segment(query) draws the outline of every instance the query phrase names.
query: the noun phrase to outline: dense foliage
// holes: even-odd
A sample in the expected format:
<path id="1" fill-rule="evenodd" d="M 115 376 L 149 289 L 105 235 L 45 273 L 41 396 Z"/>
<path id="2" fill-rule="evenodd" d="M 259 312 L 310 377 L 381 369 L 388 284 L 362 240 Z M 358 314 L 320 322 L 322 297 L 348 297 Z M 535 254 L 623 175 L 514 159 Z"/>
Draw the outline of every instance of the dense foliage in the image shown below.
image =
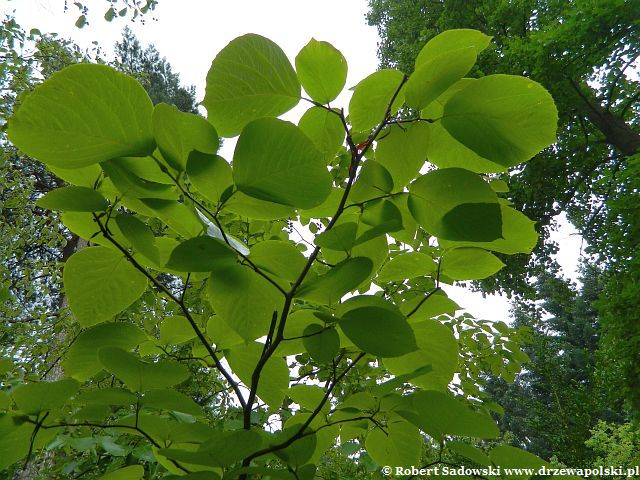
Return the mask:
<path id="1" fill-rule="evenodd" d="M 529 253 L 538 240 L 532 222 L 498 195 L 506 189 L 492 174 L 522 163 L 555 140 L 556 110 L 550 96 L 539 84 L 518 76 L 490 75 L 476 80 L 464 78 L 490 40 L 475 30 L 455 30 L 434 38 L 420 51 L 412 77 L 390 68 L 371 74 L 355 87 L 347 112 L 330 105 L 345 85 L 347 63 L 330 44 L 313 40 L 296 57 L 295 70 L 277 44 L 255 34 L 236 38 L 215 57 L 207 78 L 207 120 L 162 102 L 155 106 L 138 81 L 105 65 L 76 64 L 57 72 L 22 100 L 7 128 L 10 141 L 70 184 L 38 198 L 38 207 L 58 212 L 67 229 L 90 243 L 65 261 L 63 279 L 65 297 L 80 332 L 60 358 L 65 378 L 49 382 L 31 377 L 10 383 L 0 398 L 0 468 L 30 458 L 46 445 L 64 452 L 101 452 L 92 474 L 110 473 L 122 479 L 160 476 L 167 472 L 197 478 L 261 477 L 312 478 L 323 454 L 339 442 L 374 470 L 384 465 L 417 466 L 424 460 L 440 462 L 448 451 L 480 465 L 539 466 L 545 462 L 515 448 L 489 445 L 486 453 L 461 440 L 497 438 L 499 431 L 488 412 L 501 410 L 479 388 L 485 371 L 512 381 L 526 357 L 519 349 L 526 331 L 454 314 L 458 307 L 441 291 L 440 283 L 487 278 L 504 266 L 495 254 Z M 219 136 L 239 136 L 231 164 L 218 155 Z M 311 105 L 296 125 L 277 119 L 302 99 Z M 314 241 L 289 236 L 296 220 L 308 228 Z M 427 159 L 427 152 L 445 152 L 452 147 L 463 153 L 455 159 L 445 154 Z M 423 456 L 423 441 L 439 446 L 439 454 Z M 403 104 L 418 113 L 414 117 L 396 116 Z M 15 376 L 16 352 L 2 369 Z"/>

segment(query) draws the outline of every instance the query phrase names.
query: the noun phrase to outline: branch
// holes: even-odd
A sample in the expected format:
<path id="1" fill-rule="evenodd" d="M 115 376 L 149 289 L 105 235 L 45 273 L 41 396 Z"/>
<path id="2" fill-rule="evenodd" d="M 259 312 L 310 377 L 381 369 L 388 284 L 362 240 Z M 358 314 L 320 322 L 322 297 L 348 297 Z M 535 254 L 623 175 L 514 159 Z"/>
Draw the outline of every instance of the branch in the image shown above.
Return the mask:
<path id="1" fill-rule="evenodd" d="M 301 425 L 297 432 L 286 440 L 280 443 L 258 451 L 245 458 L 243 462 L 243 466 L 247 466 L 254 458 L 281 450 L 287 447 L 296 441 L 305 436 L 305 431 L 310 424 L 321 411 L 328 400 L 333 390 L 342 379 L 365 355 L 365 353 L 360 353 L 345 369 L 341 374 L 334 378 L 331 384 L 327 384 L 327 390 L 322 400 L 306 421 Z"/>
<path id="2" fill-rule="evenodd" d="M 180 307 L 198 338 L 212 358 L 216 367 L 229 383 L 232 387 L 242 407 L 247 405 L 237 384 L 231 375 L 224 367 L 221 363 L 215 351 L 207 340 L 195 321 L 191 313 L 182 300 L 178 298 L 166 287 L 154 277 L 141 265 L 134 259 L 130 252 L 116 241 L 105 228 L 95 213 L 93 213 L 94 218 L 100 229 L 104 237 L 123 253 L 129 262 L 139 271 L 152 282 L 155 287 L 167 296 Z"/>

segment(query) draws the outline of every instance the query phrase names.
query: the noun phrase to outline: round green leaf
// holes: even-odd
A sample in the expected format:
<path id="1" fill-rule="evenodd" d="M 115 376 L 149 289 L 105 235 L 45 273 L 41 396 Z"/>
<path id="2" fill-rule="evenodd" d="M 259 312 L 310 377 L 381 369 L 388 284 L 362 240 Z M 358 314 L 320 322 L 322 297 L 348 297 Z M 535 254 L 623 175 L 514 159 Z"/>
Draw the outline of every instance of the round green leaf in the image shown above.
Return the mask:
<path id="1" fill-rule="evenodd" d="M 124 235 L 131 243 L 135 251 L 139 252 L 157 265 L 160 261 L 160 256 L 158 248 L 155 241 L 155 237 L 151 229 L 144 223 L 135 216 L 128 214 L 120 214 L 115 219 L 118 226 Z"/>
<path id="2" fill-rule="evenodd" d="M 499 436 L 500 431 L 491 417 L 473 411 L 462 402 L 447 393 L 435 391 L 420 391 L 411 395 L 411 403 L 417 415 L 410 420 L 426 433 L 432 436 L 439 437 L 446 435 L 454 435 L 481 438 L 495 438 Z"/>
<path id="3" fill-rule="evenodd" d="M 435 236 L 449 240 L 492 241 L 502 236 L 501 211 L 497 196 L 490 186 L 477 175 L 467 170 L 459 168 L 449 168 L 432 171 L 420 177 L 410 186 L 409 209 L 414 218 L 426 231 Z"/>
<path id="4" fill-rule="evenodd" d="M 94 326 L 80 333 L 67 352 L 63 364 L 64 371 L 69 375 L 78 380 L 83 381 L 100 372 L 103 368 L 98 359 L 97 353 L 100 348 L 109 346 L 129 350 L 148 339 L 142 330 L 128 323 L 118 322 L 111 322 Z"/>
<path id="5" fill-rule="evenodd" d="M 66 379 L 53 382 L 41 382 L 24 385 L 15 388 L 11 395 L 19 410 L 29 415 L 35 415 L 61 406 L 71 397 L 77 392 L 80 386 L 79 382 L 73 379 Z"/>
<path id="6" fill-rule="evenodd" d="M 221 240 L 208 236 L 199 236 L 187 240 L 179 244 L 173 251 L 166 266 L 170 269 L 183 272 L 211 272 L 218 263 L 232 261 L 236 256 L 235 252 L 226 244 Z"/>
<path id="7" fill-rule="evenodd" d="M 535 455 L 518 448 L 509 446 L 496 446 L 489 453 L 489 457 L 495 465 L 503 468 L 522 469 L 532 469 L 536 471 L 541 467 L 549 464 Z M 513 474 L 508 478 L 520 479 L 525 480 L 531 476 L 526 474 L 520 475 Z"/>
<path id="8" fill-rule="evenodd" d="M 288 122 L 272 118 L 264 118 L 254 121 L 246 126 L 239 139 L 234 153 L 233 178 L 239 190 L 250 196 L 266 201 L 308 209 L 321 204 L 328 196 L 331 190 L 331 177 L 326 168 L 322 155 L 308 137 L 296 126 Z"/>
<path id="9" fill-rule="evenodd" d="M 435 100 L 452 85 L 468 73 L 475 63 L 476 59 L 476 50 L 473 46 L 461 48 L 443 53 L 430 59 L 418 66 L 407 82 L 405 89 L 405 97 L 407 105 L 417 109 L 423 108 Z"/>
<path id="10" fill-rule="evenodd" d="M 137 465 L 132 465 L 114 471 L 106 474 L 100 477 L 99 476 L 99 480 L 141 480 L 144 476 L 144 467 Z"/>
<path id="11" fill-rule="evenodd" d="M 504 267 L 504 263 L 494 255 L 484 249 L 478 248 L 456 248 L 446 252 L 443 256 L 441 262 L 441 273 L 449 277 L 454 280 L 479 280 L 490 276 L 496 273 Z"/>
<path id="12" fill-rule="evenodd" d="M 136 403 L 137 397 L 131 392 L 122 388 L 118 388 L 109 387 L 84 392 L 75 399 L 77 403 L 93 405 L 132 405 Z"/>
<path id="13" fill-rule="evenodd" d="M 150 407 L 165 410 L 180 412 L 195 416 L 202 416 L 203 412 L 202 407 L 196 403 L 193 399 L 182 393 L 172 389 L 153 389 L 145 392 L 141 402 L 145 407 Z"/>
<path id="14" fill-rule="evenodd" d="M 143 361 L 133 354 L 116 347 L 103 347 L 98 352 L 98 357 L 104 368 L 125 383 L 130 390 L 137 391 L 170 387 L 184 381 L 190 377 L 190 371 L 183 365 L 174 361 L 165 361 L 150 363 Z"/>
<path id="15" fill-rule="evenodd" d="M 528 160 L 540 151 L 556 141 L 557 111 L 551 96 L 541 85 L 524 77 L 505 75 L 491 75 L 477 80 L 454 95 L 445 105 L 442 124 L 454 138 L 484 158 L 504 166 L 511 166 Z"/>
<path id="16" fill-rule="evenodd" d="M 484 50 L 489 44 L 491 37 L 488 36 L 477 30 L 469 29 L 452 29 L 443 32 L 430 39 L 421 50 L 416 59 L 416 67 L 421 66 L 437 56 L 455 51 L 461 48 L 473 47 L 477 54 Z"/>
<path id="17" fill-rule="evenodd" d="M 420 252 L 406 252 L 395 257 L 383 266 L 377 277 L 377 282 L 385 283 L 392 281 L 401 281 L 420 276 L 426 276 L 434 274 L 437 270 L 437 266 L 431 256 Z"/>
<path id="18" fill-rule="evenodd" d="M 309 43 L 300 51 L 295 60 L 298 77 L 305 91 L 317 102 L 325 104 L 336 98 L 341 91 L 345 84 L 347 75 L 347 63 L 341 52 L 327 42 L 311 39 Z"/>
<path id="19" fill-rule="evenodd" d="M 491 466 L 491 461 L 487 455 L 479 449 L 467 443 L 456 441 L 450 441 L 446 443 L 446 448 L 455 453 L 463 456 L 482 466 Z"/>
<path id="20" fill-rule="evenodd" d="M 458 365 L 458 343 L 451 330 L 437 321 L 427 320 L 412 325 L 418 349 L 417 350 L 395 358 L 385 358 L 383 362 L 386 368 L 395 375 L 405 375 L 413 373 L 417 368 L 431 366 L 430 371 L 411 379 L 410 383 L 425 389 L 438 390 L 444 391 L 452 380 Z"/>
<path id="21" fill-rule="evenodd" d="M 50 210 L 69 211 L 96 212 L 105 211 L 108 205 L 107 201 L 100 193 L 93 189 L 80 186 L 66 186 L 50 191 L 36 202 L 37 206 Z"/>
<path id="22" fill-rule="evenodd" d="M 276 276 L 291 282 L 295 282 L 302 272 L 307 260 L 292 242 L 273 240 L 267 240 L 258 243 L 253 246 L 249 257 L 254 264 L 265 272 Z"/>
<path id="23" fill-rule="evenodd" d="M 340 347 L 340 339 L 337 331 L 333 328 L 326 328 L 319 324 L 311 324 L 306 327 L 303 333 L 303 343 L 305 348 L 314 360 L 319 363 L 325 363 L 329 362 L 338 354 Z"/>
<path id="24" fill-rule="evenodd" d="M 69 302 L 69 306 L 77 321 L 84 327 L 93 325 L 108 320 L 128 307 L 141 296 L 147 287 L 147 278 L 131 264 L 120 252 L 104 247 L 90 247 L 79 251 L 70 257 L 65 264 L 63 279 L 64 288 Z"/>
<path id="25" fill-rule="evenodd" d="M 382 357 L 396 357 L 404 355 L 417 349 L 416 339 L 413 330 L 404 317 L 399 311 L 386 308 L 372 307 L 366 306 L 347 311 L 341 318 L 338 324 L 347 337 L 359 348 L 365 352 Z"/>
<path id="26" fill-rule="evenodd" d="M 255 34 L 248 34 L 232 40 L 216 57 L 213 61 L 206 80 L 206 91 L 203 103 L 208 113 L 208 118 L 222 137 L 231 137 L 240 133 L 246 124 L 258 118 L 268 116 L 278 116 L 288 111 L 298 103 L 300 95 L 300 85 L 294 70 L 283 51 L 272 41 Z"/>
<path id="27" fill-rule="evenodd" d="M 242 265 L 235 263 L 221 263 L 215 265 L 207 286 L 209 299 L 217 315 L 221 316 L 245 341 L 250 341 L 260 337 L 268 332 L 274 312 L 280 313 L 284 299 L 282 294 L 274 286 L 248 266 Z"/>
<path id="28" fill-rule="evenodd" d="M 297 291 L 296 296 L 303 299 L 325 304 L 336 303 L 347 293 L 355 289 L 361 283 L 370 276 L 373 264 L 370 259 L 363 257 L 352 257 L 338 264 L 325 274 L 310 280 L 304 282 Z"/>
<path id="29" fill-rule="evenodd" d="M 345 132 L 344 127 L 339 117 L 335 114 L 321 107 L 312 107 L 306 111 L 300 119 L 298 125 L 301 130 L 311 139 L 317 148 L 322 153 L 326 163 L 329 163 L 335 156 L 339 149 L 342 145 L 345 138 Z"/>
<path id="30" fill-rule="evenodd" d="M 224 158 L 216 155 L 205 154 L 198 151 L 193 151 L 189 156 L 187 164 L 187 173 L 189 180 L 202 196 L 214 203 L 220 202 L 224 193 L 232 187 L 233 183 L 231 167 Z"/>
<path id="31" fill-rule="evenodd" d="M 261 373 L 257 391 L 257 395 L 265 402 L 274 409 L 280 407 L 285 396 L 285 393 L 289 385 L 289 369 L 284 358 L 271 356 L 266 363 Z M 252 381 L 252 375 L 261 356 L 264 347 L 262 343 L 251 342 L 249 344 L 237 345 L 226 351 L 225 356 L 229 363 L 233 371 L 245 385 L 251 385 Z"/>
<path id="32" fill-rule="evenodd" d="M 168 317 L 163 318 L 159 328 L 160 336 L 159 342 L 164 345 L 176 345 L 187 342 L 197 337 L 197 334 L 193 329 L 188 319 L 183 316 L 173 315 Z"/>
<path id="33" fill-rule="evenodd" d="M 444 248 L 451 248 L 457 246 L 471 246 L 511 255 L 519 253 L 530 253 L 536 245 L 538 241 L 538 235 L 535 228 L 535 222 L 531 220 L 522 213 L 508 206 L 501 205 L 502 231 L 502 237 L 489 242 L 454 242 L 443 239 L 439 239 L 440 246 Z"/>
<path id="34" fill-rule="evenodd" d="M 429 124 L 422 122 L 418 122 L 407 127 L 403 126 L 393 125 L 378 142 L 376 150 L 376 161 L 389 172 L 393 181 L 393 188 L 394 192 L 402 191 L 403 187 L 407 185 L 415 178 L 426 161 L 430 135 Z"/>
<path id="35" fill-rule="evenodd" d="M 386 428 L 386 432 L 377 427 L 368 433 L 365 443 L 365 447 L 368 453 L 374 461 L 380 465 L 391 465 L 394 467 L 410 467 L 419 464 L 422 452 L 422 439 L 418 428 L 401 419 L 388 421 Z"/>
<path id="36" fill-rule="evenodd" d="M 45 163 L 65 168 L 78 168 L 122 156 L 144 156 L 153 152 L 155 145 L 151 130 L 152 103 L 142 86 L 134 79 L 107 66 L 82 63 L 70 66 L 54 74 L 27 96 L 18 110 L 9 121 L 8 134 L 10 141 L 27 154 Z"/>
<path id="37" fill-rule="evenodd" d="M 189 154 L 194 150 L 206 154 L 215 154 L 219 146 L 219 140 L 215 128 L 205 119 L 198 115 L 182 112 L 175 107 L 164 103 L 160 103 L 154 107 L 152 118 L 153 133 L 158 146 L 165 160 L 174 168 L 181 171 L 185 169 Z"/>
<path id="38" fill-rule="evenodd" d="M 384 69 L 371 74 L 356 85 L 349 106 L 349 117 L 354 131 L 368 131 L 385 120 L 385 114 L 395 94 L 401 86 L 404 76 L 399 70 Z M 390 110 L 391 115 L 396 113 L 404 99 L 401 91 L 396 97 Z"/>

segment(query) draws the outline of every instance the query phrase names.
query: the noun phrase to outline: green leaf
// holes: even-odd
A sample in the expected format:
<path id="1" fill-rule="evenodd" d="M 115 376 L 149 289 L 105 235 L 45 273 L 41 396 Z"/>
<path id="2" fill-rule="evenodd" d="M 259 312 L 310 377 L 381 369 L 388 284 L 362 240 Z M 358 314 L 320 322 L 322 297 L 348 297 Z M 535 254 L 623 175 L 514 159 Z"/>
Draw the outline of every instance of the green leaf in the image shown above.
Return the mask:
<path id="1" fill-rule="evenodd" d="M 496 273 L 505 266 L 503 262 L 494 255 L 484 249 L 478 248 L 456 248 L 445 252 L 441 260 L 441 273 L 449 277 L 454 280 L 479 280 L 490 276 Z"/>
<path id="2" fill-rule="evenodd" d="M 189 370 L 183 365 L 173 361 L 161 361 L 154 363 L 149 363 L 141 360 L 135 355 L 115 347 L 103 347 L 98 352 L 98 357 L 105 369 L 120 379 L 133 391 L 143 391 L 151 389 L 166 388 L 182 382 L 189 378 L 190 374 Z"/>
<path id="3" fill-rule="evenodd" d="M 323 155 L 325 163 L 331 162 L 342 145 L 345 138 L 345 132 L 344 127 L 338 115 L 320 107 L 312 107 L 305 112 L 300 119 L 298 125 L 301 131 L 308 136 Z"/>
<path id="4" fill-rule="evenodd" d="M 347 63 L 341 52 L 327 42 L 311 39 L 309 43 L 300 51 L 295 60 L 298 77 L 304 89 L 312 99 L 321 104 L 326 104 L 335 99 L 342 90 L 345 84 L 347 75 Z"/>
<path id="5" fill-rule="evenodd" d="M 362 210 L 361 221 L 359 228 L 360 231 L 355 242 L 355 246 L 385 234 L 398 231 L 403 228 L 402 215 L 399 209 L 390 200 L 375 200 L 367 203 Z"/>
<path id="6" fill-rule="evenodd" d="M 287 392 L 287 395 L 296 403 L 309 412 L 313 412 L 318 407 L 325 397 L 325 391 L 320 387 L 316 385 L 311 385 L 300 384 L 292 386 Z M 328 413 L 331 407 L 330 402 L 327 401 L 322 408 L 323 413 Z"/>
<path id="7" fill-rule="evenodd" d="M 388 422 L 386 426 L 386 432 L 377 427 L 368 433 L 365 443 L 365 447 L 368 453 L 374 461 L 380 465 L 392 465 L 395 467 L 410 467 L 419 464 L 422 451 L 422 439 L 418 428 L 401 419 L 395 419 Z"/>
<path id="8" fill-rule="evenodd" d="M 19 410 L 29 415 L 34 415 L 60 407 L 77 392 L 80 386 L 79 382 L 73 379 L 65 379 L 53 382 L 41 382 L 20 386 L 14 389 L 11 395 Z"/>
<path id="9" fill-rule="evenodd" d="M 159 328 L 160 334 L 160 343 L 166 345 L 176 345 L 187 342 L 197 337 L 197 335 L 188 319 L 183 316 L 174 315 L 163 318 Z"/>
<path id="10" fill-rule="evenodd" d="M 105 211 L 108 205 L 107 201 L 100 193 L 93 189 L 80 186 L 67 186 L 50 191 L 36 202 L 37 206 L 50 210 L 69 211 L 96 212 Z"/>
<path id="11" fill-rule="evenodd" d="M 427 320 L 412 325 L 417 345 L 417 350 L 395 358 L 385 358 L 383 362 L 386 368 L 395 375 L 406 375 L 414 372 L 417 368 L 430 365 L 431 370 L 422 375 L 411 378 L 410 383 L 425 389 L 446 391 L 447 387 L 452 380 L 458 366 L 458 343 L 451 330 L 437 321 Z"/>
<path id="12" fill-rule="evenodd" d="M 103 369 L 97 355 L 99 349 L 103 347 L 116 347 L 126 350 L 132 349 L 147 339 L 146 335 L 137 327 L 128 323 L 101 323 L 80 333 L 67 352 L 63 364 L 63 368 L 66 374 L 78 380 L 83 381 L 91 377 Z"/>
<path id="13" fill-rule="evenodd" d="M 8 134 L 10 141 L 24 152 L 45 163 L 65 168 L 78 168 L 122 156 L 142 156 L 150 154 L 155 148 L 151 127 L 152 103 L 142 86 L 132 78 L 104 65 L 93 65 L 81 63 L 66 68 L 54 74 L 26 97 L 18 110 L 9 121 Z"/>
<path id="14" fill-rule="evenodd" d="M 429 124 L 422 122 L 418 122 L 405 127 L 394 125 L 381 137 L 377 144 L 376 153 L 376 161 L 388 170 L 393 181 L 393 191 L 398 192 L 415 179 L 427 159 L 427 152 L 430 136 Z"/>
<path id="15" fill-rule="evenodd" d="M 338 354 L 340 347 L 340 339 L 337 331 L 333 328 L 326 328 L 319 324 L 311 324 L 306 327 L 303 333 L 304 337 L 303 342 L 305 348 L 313 359 L 319 363 L 326 363 L 331 361 Z"/>
<path id="16" fill-rule="evenodd" d="M 468 148 L 457 140 L 443 127 L 441 122 L 437 122 L 431 125 L 431 138 L 428 150 L 428 158 L 431 163 L 443 169 L 455 167 L 463 168 L 478 173 L 494 173 L 507 171 L 508 167 L 499 164 L 482 157 L 472 150 Z"/>
<path id="17" fill-rule="evenodd" d="M 182 393 L 172 389 L 153 389 L 145 392 L 141 402 L 143 406 L 172 411 L 176 411 L 196 416 L 201 416 L 204 414 L 201 406 L 194 402 L 194 400 Z"/>
<path id="18" fill-rule="evenodd" d="M 417 349 L 416 339 L 413 330 L 404 317 L 397 309 L 383 308 L 372 306 L 366 306 L 350 310 L 342 315 L 338 325 L 348 338 L 359 348 L 365 352 L 382 357 L 397 357 L 413 351 Z"/>
<path id="19" fill-rule="evenodd" d="M 520 253 L 530 253 L 536 245 L 538 241 L 538 234 L 535 228 L 535 222 L 531 220 L 522 213 L 508 206 L 501 205 L 502 229 L 502 237 L 489 242 L 454 242 L 443 239 L 439 241 L 441 247 L 446 249 L 458 246 L 472 246 L 510 255 Z"/>
<path id="20" fill-rule="evenodd" d="M 258 396 L 274 410 L 280 407 L 284 398 L 289 385 L 289 369 L 286 362 L 283 358 L 271 356 L 267 361 L 261 373 L 257 391 Z M 233 371 L 245 385 L 250 386 L 252 383 L 252 375 L 261 356 L 264 346 L 262 343 L 252 342 L 244 345 L 236 345 L 224 353 Z"/>
<path id="21" fill-rule="evenodd" d="M 76 403 L 94 405 L 132 405 L 136 403 L 137 397 L 131 392 L 125 389 L 112 387 L 110 388 L 103 388 L 84 392 L 75 399 Z"/>
<path id="22" fill-rule="evenodd" d="M 524 77 L 505 75 L 492 75 L 478 79 L 457 93 L 446 103 L 442 124 L 454 138 L 484 158 L 504 166 L 512 166 L 527 160 L 543 149 L 556 141 L 557 111 L 551 96 L 541 85 Z"/>
<path id="23" fill-rule="evenodd" d="M 174 186 L 146 180 L 137 176 L 127 168 L 125 163 L 111 160 L 102 163 L 102 168 L 119 192 L 128 197 L 146 199 L 155 199 L 178 200 L 178 194 Z"/>
<path id="24" fill-rule="evenodd" d="M 154 212 L 156 216 L 179 235 L 186 238 L 190 238 L 201 234 L 203 230 L 203 225 L 194 210 L 183 203 L 173 201 L 154 198 L 147 198 L 142 200 L 143 204 Z"/>
<path id="25" fill-rule="evenodd" d="M 453 435 L 480 438 L 495 438 L 499 436 L 500 432 L 491 417 L 473 411 L 462 402 L 453 397 L 449 394 L 435 391 L 418 391 L 409 397 L 417 415 L 408 419 L 430 436 L 440 437 L 447 435 Z"/>
<path id="26" fill-rule="evenodd" d="M 149 227 L 140 220 L 134 216 L 129 214 L 120 214 L 114 219 L 123 234 L 132 245 L 135 251 L 139 252 L 150 260 L 156 264 L 160 264 L 160 254 L 155 241 L 155 236 Z"/>
<path id="27" fill-rule="evenodd" d="M 349 106 L 349 118 L 354 131 L 367 131 L 378 125 L 385 120 L 385 115 L 394 96 L 405 78 L 401 71 L 389 69 L 384 69 L 371 74 L 356 85 Z M 402 92 L 396 96 L 389 114 L 394 115 L 402 104 L 404 100 Z"/>
<path id="28" fill-rule="evenodd" d="M 402 253 L 394 258 L 384 265 L 378 274 L 377 278 L 377 282 L 384 283 L 394 281 L 394 282 L 421 276 L 428 276 L 434 274 L 437 269 L 437 265 L 430 255 L 415 251 L 411 252 Z"/>
<path id="29" fill-rule="evenodd" d="M 457 441 L 450 441 L 446 443 L 446 448 L 455 453 L 463 456 L 482 466 L 491 466 L 491 461 L 487 455 L 479 449 L 469 444 Z"/>
<path id="30" fill-rule="evenodd" d="M 65 264 L 63 279 L 64 288 L 69 302 L 69 306 L 76 320 L 84 327 L 94 325 L 108 320 L 128 307 L 142 295 L 147 287 L 147 278 L 139 271 L 119 252 L 103 247 L 90 247 L 79 251 L 70 257 Z"/>
<path id="31" fill-rule="evenodd" d="M 328 196 L 331 190 L 331 176 L 327 170 L 321 153 L 309 139 L 298 127 L 288 122 L 272 118 L 263 118 L 252 122 L 246 126 L 239 138 L 234 154 L 233 177 L 238 189 L 248 195 L 266 201 L 302 208 L 311 208 L 321 204 Z"/>
<path id="32" fill-rule="evenodd" d="M 100 477 L 99 476 L 99 480 L 141 480 L 144 476 L 145 471 L 143 466 L 139 465 L 132 465 L 114 471 L 106 474 Z"/>
<path id="33" fill-rule="evenodd" d="M 223 197 L 223 194 L 233 185 L 232 172 L 231 167 L 224 158 L 217 155 L 210 155 L 202 153 L 198 151 L 193 151 L 189 156 L 187 164 L 187 174 L 189 179 L 192 184 L 203 197 L 215 204 L 219 203 Z"/>
<path id="34" fill-rule="evenodd" d="M 353 290 L 361 283 L 370 276 L 373 264 L 370 259 L 363 257 L 352 257 L 338 264 L 326 273 L 318 277 L 303 282 L 299 289 L 297 290 L 296 297 L 323 304 L 337 303 L 347 293 Z"/>
<path id="35" fill-rule="evenodd" d="M 547 466 L 548 463 L 536 456 L 519 448 L 508 446 L 496 446 L 489 453 L 489 457 L 495 465 L 503 468 L 532 469 L 536 471 L 543 466 Z M 530 475 L 512 475 L 507 478 L 521 479 L 524 480 L 530 477 Z"/>
<path id="36" fill-rule="evenodd" d="M 34 429 L 34 425 L 26 422 L 22 422 L 10 414 L 0 414 L 0 471 L 3 471 L 19 460 L 24 459 L 28 454 Z M 36 437 L 33 446 L 34 451 L 47 445 L 53 438 L 59 430 L 53 428 L 49 429 L 41 429 Z"/>
<path id="37" fill-rule="evenodd" d="M 413 292 L 412 298 L 410 298 L 400 305 L 401 312 L 406 315 L 416 307 L 421 302 L 420 307 L 412 317 L 412 321 L 432 318 L 443 314 L 452 315 L 461 308 L 443 292 L 439 291 L 432 295 L 425 301 L 423 302 L 425 294 L 420 292 Z"/>
<path id="38" fill-rule="evenodd" d="M 501 211 L 496 194 L 478 175 L 461 168 L 451 168 L 432 171 L 418 178 L 410 187 L 409 208 L 416 221 L 430 234 L 447 240 L 491 241 L 501 237 L 502 233 Z"/>
<path id="39" fill-rule="evenodd" d="M 193 150 L 206 154 L 215 154 L 219 147 L 219 140 L 215 128 L 205 119 L 198 115 L 182 112 L 175 107 L 164 103 L 160 103 L 155 106 L 152 117 L 153 133 L 159 149 L 166 161 L 174 168 L 180 171 L 185 169 L 189 155 Z"/>
<path id="40" fill-rule="evenodd" d="M 475 63 L 477 57 L 475 47 L 468 46 L 442 53 L 427 60 L 421 64 L 417 64 L 414 72 L 409 79 L 405 88 L 406 105 L 416 109 L 420 109 L 428 105 L 469 72 Z"/>
<path id="41" fill-rule="evenodd" d="M 391 193 L 394 188 L 394 182 L 390 174 L 385 167 L 376 161 L 368 160 L 364 164 L 350 193 L 349 200 L 362 203 L 372 199 L 381 197 Z"/>
<path id="42" fill-rule="evenodd" d="M 166 266 L 171 269 L 182 272 L 210 272 L 214 270 L 218 264 L 231 262 L 236 258 L 236 254 L 229 246 L 219 239 L 208 236 L 199 236 L 187 240 L 179 244 L 173 251 Z"/>
<path id="43" fill-rule="evenodd" d="M 433 58 L 444 53 L 455 51 L 460 48 L 473 47 L 478 54 L 488 46 L 492 38 L 477 30 L 469 29 L 452 29 L 441 33 L 432 38 L 421 50 L 416 59 L 416 65 L 421 65 Z"/>
<path id="44" fill-rule="evenodd" d="M 218 465 L 223 466 L 231 465 L 241 460 L 262 447 L 264 442 L 259 433 L 254 430 L 234 430 L 230 431 L 218 431 L 200 446 L 200 452 L 205 452 L 214 456 Z"/>
<path id="45" fill-rule="evenodd" d="M 348 223 L 337 224 L 332 228 L 316 236 L 314 241 L 316 245 L 324 249 L 328 249 L 347 252 L 351 250 L 355 243 L 355 239 L 358 228 L 358 225 L 354 222 L 346 222 Z"/>
<path id="46" fill-rule="evenodd" d="M 283 51 L 274 42 L 255 34 L 248 34 L 232 40 L 214 59 L 206 79 L 206 92 L 203 104 L 207 110 L 209 120 L 223 137 L 231 137 L 240 133 L 246 124 L 258 118 L 268 116 L 278 116 L 288 111 L 298 103 L 300 95 L 300 85 L 294 70 Z"/>
<path id="47" fill-rule="evenodd" d="M 274 275 L 290 282 L 295 282 L 300 275 L 307 261 L 303 254 L 291 243 L 286 241 L 270 240 L 265 240 L 254 245 L 249 256 L 250 260 L 259 268 L 269 275 Z"/>
<path id="48" fill-rule="evenodd" d="M 239 216 L 259 220 L 269 220 L 295 217 L 295 209 L 289 206 L 262 200 L 246 195 L 236 189 L 224 206 L 224 211 L 233 213 Z"/>
<path id="49" fill-rule="evenodd" d="M 47 165 L 47 168 L 56 175 L 56 176 L 73 185 L 81 186 L 93 189 L 94 186 L 102 175 L 102 170 L 98 163 L 87 166 L 78 168 L 62 168 L 51 165 Z"/>
<path id="50" fill-rule="evenodd" d="M 274 312 L 280 313 L 284 299 L 283 295 L 270 283 L 249 267 L 234 263 L 222 263 L 216 265 L 209 279 L 207 288 L 209 299 L 217 315 L 221 316 L 245 341 L 250 341 L 265 335 L 268 331 Z"/>

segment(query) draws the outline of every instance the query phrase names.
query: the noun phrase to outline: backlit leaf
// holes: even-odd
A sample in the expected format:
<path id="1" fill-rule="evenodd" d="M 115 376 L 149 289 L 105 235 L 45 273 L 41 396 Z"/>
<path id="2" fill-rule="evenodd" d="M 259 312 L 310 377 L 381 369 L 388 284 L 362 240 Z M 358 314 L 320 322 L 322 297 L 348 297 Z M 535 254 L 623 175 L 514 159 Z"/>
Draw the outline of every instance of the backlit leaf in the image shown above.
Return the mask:
<path id="1" fill-rule="evenodd" d="M 10 141 L 27 154 L 45 163 L 65 168 L 78 168 L 122 156 L 143 156 L 151 153 L 156 146 L 151 131 L 152 103 L 144 89 L 136 80 L 105 65 L 79 63 L 68 67 L 54 74 L 25 98 L 18 110 L 9 121 L 8 134 Z"/>

